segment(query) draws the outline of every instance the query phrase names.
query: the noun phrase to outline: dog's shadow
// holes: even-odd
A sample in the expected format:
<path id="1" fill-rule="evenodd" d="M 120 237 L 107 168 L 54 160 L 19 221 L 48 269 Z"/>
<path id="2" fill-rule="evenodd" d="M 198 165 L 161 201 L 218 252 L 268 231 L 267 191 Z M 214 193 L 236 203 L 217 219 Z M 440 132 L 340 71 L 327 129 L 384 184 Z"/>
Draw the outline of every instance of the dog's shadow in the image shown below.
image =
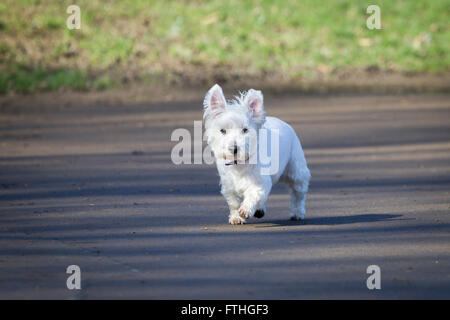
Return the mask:
<path id="1" fill-rule="evenodd" d="M 402 220 L 406 220 L 399 218 L 403 216 L 400 214 L 360 214 L 358 215 L 341 216 L 325 217 L 309 217 L 304 219 L 300 221 L 284 220 L 261 220 L 261 222 L 255 224 L 255 228 L 264 228 L 285 226 L 306 225 L 341 225 L 359 223 L 364 223 L 385 221 Z"/>

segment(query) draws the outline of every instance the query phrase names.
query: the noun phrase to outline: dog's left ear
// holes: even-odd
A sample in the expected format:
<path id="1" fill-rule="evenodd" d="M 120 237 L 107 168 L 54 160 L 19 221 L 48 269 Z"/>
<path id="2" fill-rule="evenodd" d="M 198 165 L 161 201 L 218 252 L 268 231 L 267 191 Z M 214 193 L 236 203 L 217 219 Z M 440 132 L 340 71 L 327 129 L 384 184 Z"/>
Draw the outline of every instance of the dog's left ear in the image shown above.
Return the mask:
<path id="1" fill-rule="evenodd" d="M 265 121 L 265 114 L 263 102 L 263 97 L 262 92 L 258 90 L 250 89 L 246 94 L 244 100 L 245 104 L 246 104 L 250 111 L 253 119 L 257 124 L 262 125 Z"/>
<path id="2" fill-rule="evenodd" d="M 211 117 L 213 118 L 220 114 L 224 112 L 226 107 L 226 101 L 221 87 L 216 83 L 208 92 L 205 97 L 203 104 L 204 108 L 204 118 L 205 120 Z"/>

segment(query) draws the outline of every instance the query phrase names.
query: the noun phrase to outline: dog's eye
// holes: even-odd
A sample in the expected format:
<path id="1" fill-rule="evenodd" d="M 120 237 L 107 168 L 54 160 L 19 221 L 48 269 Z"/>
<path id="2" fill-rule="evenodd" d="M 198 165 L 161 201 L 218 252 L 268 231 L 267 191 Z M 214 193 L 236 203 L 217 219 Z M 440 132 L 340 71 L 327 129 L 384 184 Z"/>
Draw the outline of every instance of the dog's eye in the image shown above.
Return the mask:
<path id="1" fill-rule="evenodd" d="M 246 129 L 245 127 L 242 131 L 244 132 L 242 133 L 247 133 L 248 131 L 247 127 Z"/>
<path id="2" fill-rule="evenodd" d="M 226 134 L 226 130 L 225 129 L 221 129 L 220 131 L 222 134 Z"/>

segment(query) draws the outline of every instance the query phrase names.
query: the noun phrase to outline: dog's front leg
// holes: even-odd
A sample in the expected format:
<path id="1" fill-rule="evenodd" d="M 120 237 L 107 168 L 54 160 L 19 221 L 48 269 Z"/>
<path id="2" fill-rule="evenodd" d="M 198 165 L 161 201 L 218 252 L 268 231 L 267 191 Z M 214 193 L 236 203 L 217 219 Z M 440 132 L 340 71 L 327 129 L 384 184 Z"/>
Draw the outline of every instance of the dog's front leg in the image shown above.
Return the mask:
<path id="1" fill-rule="evenodd" d="M 239 208 L 241 201 L 241 200 L 233 191 L 229 192 L 222 190 L 222 193 L 228 205 L 230 211 L 229 218 L 229 223 L 234 225 L 239 224 L 243 224 L 245 223 L 245 219 L 239 216 Z"/>
<path id="2" fill-rule="evenodd" d="M 265 206 L 266 198 L 266 192 L 263 187 L 257 186 L 250 186 L 244 193 L 244 198 L 241 205 L 239 209 L 239 216 L 245 219 L 247 219 L 253 216 L 256 210 L 261 208 Z"/>

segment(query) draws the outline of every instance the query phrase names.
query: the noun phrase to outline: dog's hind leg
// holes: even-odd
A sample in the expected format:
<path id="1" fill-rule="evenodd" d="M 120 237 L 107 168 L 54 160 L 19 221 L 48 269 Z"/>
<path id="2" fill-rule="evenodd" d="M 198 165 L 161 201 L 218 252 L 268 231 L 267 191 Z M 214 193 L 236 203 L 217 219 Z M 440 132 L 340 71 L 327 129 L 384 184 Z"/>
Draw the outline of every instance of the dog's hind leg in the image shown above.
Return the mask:
<path id="1" fill-rule="evenodd" d="M 307 191 L 308 193 L 309 184 L 310 176 L 311 178 L 310 172 L 306 165 L 303 161 L 299 161 L 299 157 L 293 157 L 288 165 L 287 176 L 287 180 L 291 196 L 290 203 L 290 213 L 289 218 L 292 220 L 303 220 L 305 216 L 306 212 L 305 206 Z"/>
<path id="2" fill-rule="evenodd" d="M 306 212 L 305 206 L 307 190 L 308 190 L 308 181 L 296 181 L 289 187 L 291 196 L 290 203 L 290 211 L 289 218 L 292 220 L 303 220 L 305 216 Z"/>

